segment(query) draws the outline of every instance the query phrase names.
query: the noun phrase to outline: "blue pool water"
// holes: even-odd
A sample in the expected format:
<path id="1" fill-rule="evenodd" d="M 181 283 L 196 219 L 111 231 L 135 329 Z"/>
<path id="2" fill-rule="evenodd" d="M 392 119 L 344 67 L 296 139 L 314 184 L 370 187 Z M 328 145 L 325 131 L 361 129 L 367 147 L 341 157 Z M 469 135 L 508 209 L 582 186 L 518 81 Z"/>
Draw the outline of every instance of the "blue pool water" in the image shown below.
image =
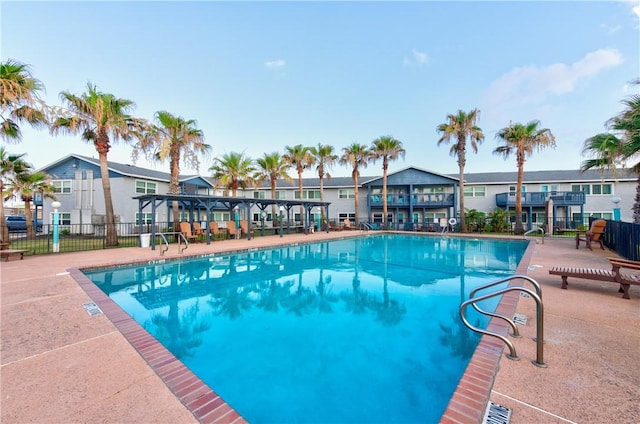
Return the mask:
<path id="1" fill-rule="evenodd" d="M 88 271 L 84 273 L 216 392 L 251 423 L 422 423 L 439 421 L 480 338 L 462 325 L 457 309 L 475 286 L 513 274 L 527 246 L 523 241 L 481 240 L 400 235 L 374 235 L 363 237 L 143 265 Z M 468 311 L 470 321 L 481 326 L 488 321 Z M 498 300 L 480 306 L 492 311 Z"/>

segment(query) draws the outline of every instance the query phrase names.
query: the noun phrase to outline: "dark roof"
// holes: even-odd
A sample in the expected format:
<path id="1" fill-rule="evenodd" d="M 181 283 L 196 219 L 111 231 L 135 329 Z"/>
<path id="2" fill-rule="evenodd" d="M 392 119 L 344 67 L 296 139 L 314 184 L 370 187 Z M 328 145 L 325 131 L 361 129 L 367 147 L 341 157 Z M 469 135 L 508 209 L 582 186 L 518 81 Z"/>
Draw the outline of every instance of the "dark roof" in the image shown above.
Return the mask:
<path id="1" fill-rule="evenodd" d="M 543 183 L 566 182 L 577 182 L 610 180 L 635 180 L 637 177 L 629 170 L 619 169 L 615 176 L 609 171 L 589 170 L 582 172 L 579 170 L 559 170 L 537 171 L 525 171 L 523 177 L 525 183 Z M 513 183 L 517 182 L 517 172 L 490 172 L 488 173 L 464 173 L 464 179 L 466 183 L 477 184 L 498 184 Z"/>
<path id="2" fill-rule="evenodd" d="M 148 179 L 170 182 L 170 173 L 139 167 L 129 164 L 123 164 L 111 161 L 107 161 L 108 168 L 113 172 L 126 176 L 143 178 Z M 59 164 L 71 159 L 76 158 L 99 167 L 100 165 L 99 159 L 76 154 L 71 154 L 43 168 L 45 170 Z M 200 177 L 197 175 L 180 175 L 180 181 L 184 181 Z M 207 178 L 202 179 L 210 182 Z"/>

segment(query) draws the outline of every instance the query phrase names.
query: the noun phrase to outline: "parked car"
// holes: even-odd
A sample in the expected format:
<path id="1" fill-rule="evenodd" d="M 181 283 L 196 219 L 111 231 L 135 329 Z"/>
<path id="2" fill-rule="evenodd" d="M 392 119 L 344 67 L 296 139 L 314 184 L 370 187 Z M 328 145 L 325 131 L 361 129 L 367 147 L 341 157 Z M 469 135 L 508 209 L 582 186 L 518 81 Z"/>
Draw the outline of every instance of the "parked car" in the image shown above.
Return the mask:
<path id="1" fill-rule="evenodd" d="M 10 215 L 6 217 L 6 222 L 9 232 L 26 232 L 26 217 L 23 215 Z M 38 221 L 34 219 L 33 224 L 36 232 L 42 232 L 43 225 L 42 221 Z"/>

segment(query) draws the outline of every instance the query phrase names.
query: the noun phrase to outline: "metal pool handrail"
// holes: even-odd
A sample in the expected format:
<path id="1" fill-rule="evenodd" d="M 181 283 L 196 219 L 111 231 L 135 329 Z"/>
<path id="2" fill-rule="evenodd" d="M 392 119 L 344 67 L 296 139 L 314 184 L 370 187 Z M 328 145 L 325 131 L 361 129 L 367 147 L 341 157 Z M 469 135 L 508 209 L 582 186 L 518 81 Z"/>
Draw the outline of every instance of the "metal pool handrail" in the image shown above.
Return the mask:
<path id="1" fill-rule="evenodd" d="M 165 252 L 169 250 L 169 244 L 166 235 L 179 235 L 180 238 L 178 241 L 178 249 L 179 253 L 182 253 L 182 251 L 188 248 L 188 241 L 182 232 L 170 232 L 164 233 L 160 232 L 162 233 L 156 233 L 161 236 L 164 242 L 165 245 L 162 250 L 161 248 L 160 255 L 163 256 Z M 181 248 L 181 244 L 180 240 L 181 239 L 185 241 L 185 245 L 184 249 Z"/>
<path id="2" fill-rule="evenodd" d="M 541 298 L 542 292 L 539 283 L 527 275 L 516 274 L 511 276 L 482 285 L 471 290 L 469 297 L 472 299 L 478 291 L 513 280 L 517 278 L 523 279 L 529 281 L 534 287 L 539 297 Z M 517 338 L 521 337 L 516 324 L 510 318 L 488 311 L 482 310 L 474 303 L 472 303 L 472 307 L 480 313 L 505 320 L 509 323 L 513 331 L 514 332 L 510 335 Z"/>
<path id="3" fill-rule="evenodd" d="M 536 320 L 537 334 L 535 339 L 537 348 L 536 353 L 536 360 L 532 361 L 533 364 L 542 368 L 548 367 L 544 362 L 543 355 L 543 345 L 544 341 L 543 332 L 543 306 L 541 298 L 537 293 L 530 289 L 524 287 L 512 286 L 475 298 L 471 298 L 460 305 L 459 312 L 461 319 L 466 326 L 473 331 L 495 337 L 501 340 L 508 346 L 510 353 L 506 355 L 509 359 L 515 360 L 519 360 L 515 347 L 509 339 L 500 334 L 476 327 L 469 323 L 465 316 L 465 310 L 468 305 L 472 305 L 476 302 L 484 300 L 513 291 L 520 291 L 529 294 L 536 302 Z M 504 319 L 511 323 L 512 328 L 515 328 L 515 324 L 507 318 L 497 315 L 489 314 L 489 315 Z M 522 278 L 522 276 L 512 276 L 505 280 L 515 278 Z M 486 312 L 476 308 L 480 313 Z"/>

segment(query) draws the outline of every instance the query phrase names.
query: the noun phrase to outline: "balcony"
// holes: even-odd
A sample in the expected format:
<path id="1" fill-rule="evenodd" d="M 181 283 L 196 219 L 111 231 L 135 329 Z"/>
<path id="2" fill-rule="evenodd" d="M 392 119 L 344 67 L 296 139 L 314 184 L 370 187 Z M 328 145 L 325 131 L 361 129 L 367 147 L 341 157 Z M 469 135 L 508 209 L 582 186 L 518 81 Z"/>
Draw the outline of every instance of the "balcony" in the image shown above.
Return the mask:
<path id="1" fill-rule="evenodd" d="M 440 193 L 438 194 L 416 194 L 412 195 L 404 194 L 391 194 L 387 195 L 387 207 L 408 207 L 410 204 L 414 207 L 454 207 L 454 193 Z M 383 203 L 383 199 L 381 195 L 371 195 L 368 200 L 371 207 L 382 207 Z"/>
<path id="2" fill-rule="evenodd" d="M 584 192 L 564 192 L 557 191 L 553 192 L 528 192 L 522 193 L 522 207 L 544 207 L 548 199 L 552 199 L 555 206 L 577 206 L 584 205 L 586 201 L 586 197 Z M 496 206 L 501 207 L 506 207 L 515 206 L 516 197 L 514 193 L 500 193 L 496 195 Z"/>

